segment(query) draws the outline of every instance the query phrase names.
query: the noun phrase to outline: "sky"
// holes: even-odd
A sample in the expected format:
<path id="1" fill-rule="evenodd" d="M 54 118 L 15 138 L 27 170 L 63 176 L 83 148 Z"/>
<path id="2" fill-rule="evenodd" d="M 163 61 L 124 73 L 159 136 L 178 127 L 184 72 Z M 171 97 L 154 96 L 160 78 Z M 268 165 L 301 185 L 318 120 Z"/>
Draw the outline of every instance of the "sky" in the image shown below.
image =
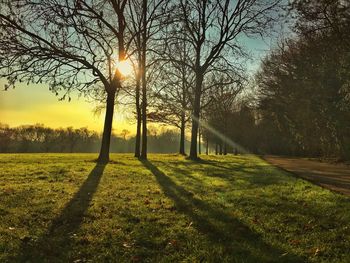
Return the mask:
<path id="1" fill-rule="evenodd" d="M 48 85 L 43 84 L 37 85 L 31 84 L 28 86 L 24 84 L 17 84 L 15 89 L 4 91 L 5 79 L 0 79 L 0 123 L 7 124 L 12 127 L 22 125 L 27 125 L 39 123 L 53 128 L 64 127 L 70 127 L 78 128 L 85 127 L 102 133 L 104 116 L 104 111 L 99 116 L 94 113 L 94 105 L 89 102 L 83 97 L 73 96 L 71 102 L 65 101 L 59 101 L 59 97 L 49 91 Z M 261 59 L 269 50 L 270 46 L 276 45 L 276 37 L 271 37 L 265 40 L 259 39 L 250 39 L 243 37 L 240 41 L 252 55 L 252 60 L 248 62 L 247 71 L 251 75 L 258 69 Z M 114 132 L 118 134 L 124 129 L 130 130 L 131 134 L 135 134 L 135 125 L 128 119 L 126 114 L 130 115 L 131 109 L 127 112 L 127 110 L 116 108 L 113 126 Z"/>
<path id="2" fill-rule="evenodd" d="M 27 125 L 40 123 L 53 128 L 66 127 L 72 127 L 77 128 L 86 127 L 101 133 L 103 129 L 104 111 L 99 115 L 94 114 L 94 109 L 95 105 L 88 101 L 83 97 L 73 96 L 71 102 L 65 101 L 59 101 L 59 98 L 54 93 L 50 92 L 47 85 L 43 84 L 38 85 L 32 84 L 28 86 L 25 84 L 17 84 L 15 89 L 4 90 L 5 79 L 0 79 L 0 123 L 7 124 L 11 127 L 22 125 Z M 247 49 L 250 50 L 254 58 L 249 62 L 248 69 L 251 71 L 257 70 L 260 60 L 269 48 L 270 43 L 257 39 L 244 39 Z M 113 125 L 114 133 L 119 134 L 124 129 L 129 130 L 131 135 L 135 133 L 135 126 L 124 113 L 125 111 L 117 108 L 115 112 L 115 116 Z"/>
<path id="3" fill-rule="evenodd" d="M 5 91 L 3 87 L 5 83 L 5 79 L 0 79 L 0 123 L 8 124 L 11 127 L 40 123 L 53 128 L 66 127 L 70 127 L 78 128 L 85 127 L 102 133 L 104 117 L 104 113 L 97 115 L 94 112 L 95 105 L 91 102 L 87 102 L 84 97 L 73 96 L 71 102 L 65 101 L 59 101 L 59 97 L 55 96 L 55 94 L 49 91 L 48 86 L 44 85 L 16 85 L 16 88 Z M 117 109 L 114 121 L 114 132 L 119 133 L 124 129 L 132 131 L 133 126 L 127 118 L 119 113 Z"/>

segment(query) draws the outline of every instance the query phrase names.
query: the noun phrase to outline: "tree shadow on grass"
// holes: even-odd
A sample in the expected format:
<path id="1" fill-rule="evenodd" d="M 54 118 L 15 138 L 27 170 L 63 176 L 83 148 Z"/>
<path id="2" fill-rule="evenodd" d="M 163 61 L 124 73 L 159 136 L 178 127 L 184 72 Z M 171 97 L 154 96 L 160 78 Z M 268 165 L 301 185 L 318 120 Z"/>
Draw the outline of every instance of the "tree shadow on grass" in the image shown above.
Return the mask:
<path id="1" fill-rule="evenodd" d="M 218 164 L 218 161 L 209 160 L 201 159 L 202 160 L 198 161 L 199 164 L 203 164 L 213 166 L 217 168 L 223 169 L 226 170 L 231 170 L 232 168 L 233 167 L 229 167 L 222 165 Z"/>
<path id="2" fill-rule="evenodd" d="M 203 261 L 209 261 L 214 260 L 219 262 L 224 261 L 234 262 L 238 261 L 251 262 L 301 262 L 304 260 L 295 255 L 285 253 L 279 249 L 272 246 L 263 241 L 260 235 L 254 232 L 242 222 L 226 211 L 195 197 L 193 193 L 187 190 L 173 181 L 164 173 L 149 161 L 145 160 L 140 160 L 143 164 L 155 177 L 157 181 L 162 188 L 166 196 L 170 198 L 175 202 L 176 208 L 179 212 L 183 213 L 190 217 L 193 222 L 196 229 L 206 236 L 211 243 L 216 247 L 220 247 L 221 255 L 215 255 L 216 252 L 208 251 L 209 256 Z"/>
<path id="3" fill-rule="evenodd" d="M 53 221 L 48 231 L 37 240 L 31 240 L 27 242 L 23 242 L 21 247 L 20 252 L 15 261 L 18 262 L 59 262 L 72 261 L 72 246 L 74 242 L 75 232 L 78 230 L 84 219 L 85 214 L 89 207 L 94 194 L 96 191 L 104 171 L 105 165 L 96 165 L 78 191 L 68 203 L 57 217 Z"/>
<path id="4" fill-rule="evenodd" d="M 278 171 L 275 167 L 256 164 L 249 164 L 248 166 L 244 164 L 230 163 L 223 165 L 218 164 L 218 162 L 210 160 L 202 160 L 202 162 L 194 162 L 186 163 L 186 167 L 179 167 L 173 163 L 162 163 L 162 166 L 166 166 L 176 178 L 183 182 L 188 181 L 189 178 L 197 182 L 199 187 L 201 187 L 200 182 L 202 182 L 201 178 L 209 177 L 214 178 L 220 178 L 233 186 L 231 187 L 237 187 L 236 180 L 240 179 L 247 182 L 246 188 L 259 188 L 271 185 L 283 184 L 287 182 L 292 178 L 296 178 L 284 172 L 285 176 L 281 176 L 280 173 L 271 173 L 271 169 Z M 192 175 L 193 170 L 198 171 L 202 171 L 200 178 Z M 190 169 L 187 167 L 190 166 Z"/>

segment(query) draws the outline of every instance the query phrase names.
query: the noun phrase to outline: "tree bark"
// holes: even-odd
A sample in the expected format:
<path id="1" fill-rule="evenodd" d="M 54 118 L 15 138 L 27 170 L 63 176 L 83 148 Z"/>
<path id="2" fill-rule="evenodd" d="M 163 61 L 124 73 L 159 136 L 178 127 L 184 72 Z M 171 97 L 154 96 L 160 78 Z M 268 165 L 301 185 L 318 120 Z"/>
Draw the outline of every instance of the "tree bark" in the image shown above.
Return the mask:
<path id="1" fill-rule="evenodd" d="M 180 144 L 179 153 L 182 155 L 186 155 L 185 152 L 185 112 L 182 112 L 181 119 L 180 137 Z"/>
<path id="2" fill-rule="evenodd" d="M 209 140 L 207 137 L 206 144 L 206 155 L 210 154 L 209 153 Z"/>
<path id="3" fill-rule="evenodd" d="M 224 127 L 224 133 L 225 137 L 223 141 L 223 154 L 226 155 L 227 155 L 227 145 L 226 140 L 227 142 L 226 138 L 227 134 L 227 125 L 226 121 L 228 118 L 227 119 L 227 115 L 228 114 L 224 113 L 224 121 L 223 119 Z"/>
<path id="4" fill-rule="evenodd" d="M 112 128 L 113 116 L 114 112 L 115 96 L 115 90 L 111 91 L 108 91 L 107 94 L 106 109 L 104 125 L 101 147 L 98 159 L 98 163 L 101 164 L 105 164 L 109 162 L 110 143 Z"/>
<path id="5" fill-rule="evenodd" d="M 142 85 L 142 143 L 141 158 L 143 159 L 147 159 L 147 93 L 146 72 L 146 48 L 147 42 L 146 44 L 147 38 L 147 0 L 143 0 L 143 19 L 142 40 L 142 66 L 141 64 L 142 70 L 142 75 L 141 79 Z"/>
<path id="6" fill-rule="evenodd" d="M 137 123 L 136 131 L 135 148 L 135 152 L 134 156 L 138 158 L 140 157 L 141 132 L 141 119 L 142 117 L 140 103 L 140 81 L 138 80 L 136 84 L 136 105 Z"/>
<path id="7" fill-rule="evenodd" d="M 197 147 L 198 129 L 199 125 L 200 105 L 201 93 L 203 78 L 203 73 L 199 71 L 199 73 L 197 70 L 196 75 L 196 83 L 195 96 L 193 108 L 192 119 L 191 141 L 191 142 L 189 158 L 194 160 L 198 159 L 197 151 Z"/>
<path id="8" fill-rule="evenodd" d="M 143 103 L 142 110 L 142 142 L 141 155 L 140 157 L 144 159 L 147 159 L 147 112 L 147 108 L 148 107 L 143 105 L 146 104 L 146 100 L 145 98 Z"/>
<path id="9" fill-rule="evenodd" d="M 200 156 L 201 154 L 201 128 L 199 128 L 198 131 L 198 152 Z"/>
<path id="10" fill-rule="evenodd" d="M 185 133 L 186 119 L 186 115 L 185 110 L 187 105 L 186 104 L 186 94 L 185 90 L 186 90 L 185 84 L 186 80 L 186 70 L 187 69 L 183 68 L 182 73 L 182 104 L 181 118 L 180 137 L 180 146 L 179 153 L 182 155 L 186 155 L 185 150 Z M 186 53 L 185 48 L 185 44 L 184 47 L 184 53 Z"/>

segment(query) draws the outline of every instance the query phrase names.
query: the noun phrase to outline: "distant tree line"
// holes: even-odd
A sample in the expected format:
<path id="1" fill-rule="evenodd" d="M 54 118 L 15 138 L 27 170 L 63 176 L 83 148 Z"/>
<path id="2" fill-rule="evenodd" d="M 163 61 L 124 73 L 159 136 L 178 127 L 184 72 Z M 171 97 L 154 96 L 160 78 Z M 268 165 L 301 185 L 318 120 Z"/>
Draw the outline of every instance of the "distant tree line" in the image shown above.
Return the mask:
<path id="1" fill-rule="evenodd" d="M 48 152 L 70 153 L 74 152 L 89 153 L 93 153 L 98 152 L 101 141 L 101 135 L 94 131 L 83 128 L 76 129 L 71 127 L 53 129 L 39 124 L 33 125 L 24 125 L 16 127 L 10 127 L 4 124 L 0 124 L 0 153 L 25 153 Z M 149 130 L 149 151 L 155 153 L 173 153 L 178 150 L 179 138 L 179 134 L 172 130 L 166 129 L 157 130 L 151 127 Z M 134 151 L 135 140 L 135 136 L 126 137 L 126 130 L 124 130 L 121 135 L 112 134 L 111 139 L 111 151 L 121 153 L 130 153 Z"/>
<path id="2" fill-rule="evenodd" d="M 350 159 L 350 94 L 349 90 L 350 70 L 350 3 L 346 1 L 314 1 L 294 1 L 292 7 L 298 18 L 294 28 L 297 37 L 283 41 L 271 54 L 264 59 L 261 69 L 256 78 L 258 90 L 258 103 L 257 107 L 264 141 L 266 145 L 266 151 L 297 155 L 336 157 L 342 159 Z"/>

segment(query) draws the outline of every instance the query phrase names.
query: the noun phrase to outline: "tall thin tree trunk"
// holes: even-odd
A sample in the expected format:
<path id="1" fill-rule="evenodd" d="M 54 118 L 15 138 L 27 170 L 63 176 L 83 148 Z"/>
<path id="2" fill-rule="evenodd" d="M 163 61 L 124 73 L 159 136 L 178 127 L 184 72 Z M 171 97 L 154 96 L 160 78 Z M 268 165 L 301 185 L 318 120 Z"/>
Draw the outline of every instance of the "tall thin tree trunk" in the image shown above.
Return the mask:
<path id="1" fill-rule="evenodd" d="M 147 0 L 143 0 L 143 8 L 142 6 L 143 14 L 143 18 L 142 39 L 142 66 L 142 75 L 141 79 L 142 85 L 142 143 L 141 158 L 146 159 L 147 159 L 147 93 L 146 72 L 146 48 L 147 42 L 146 44 L 147 38 Z"/>
<path id="2" fill-rule="evenodd" d="M 198 130 L 199 124 L 200 106 L 201 92 L 203 79 L 203 75 L 202 72 L 196 72 L 196 83 L 195 96 L 193 108 L 192 119 L 191 141 L 190 149 L 190 153 L 189 157 L 194 160 L 198 159 L 197 150 L 197 146 Z"/>
<path id="3" fill-rule="evenodd" d="M 210 154 L 209 153 L 209 140 L 207 137 L 206 144 L 206 155 Z"/>
<path id="4" fill-rule="evenodd" d="M 186 115 L 185 110 L 187 105 L 186 104 L 186 94 L 185 90 L 186 90 L 185 84 L 186 80 L 186 68 L 182 68 L 182 98 L 181 107 L 182 105 L 181 114 L 181 118 L 180 137 L 180 146 L 179 153 L 182 155 L 186 155 L 185 150 L 185 133 L 186 119 Z M 186 53 L 185 46 L 184 44 L 184 53 Z"/>
<path id="5" fill-rule="evenodd" d="M 115 72 L 113 78 L 111 78 L 112 81 L 109 87 L 106 87 L 107 95 L 107 101 L 105 118 L 104 127 L 101 146 L 100 153 L 98 159 L 98 163 L 105 164 L 109 162 L 110 143 L 112 130 L 113 117 L 114 113 L 115 95 L 117 90 L 120 90 L 121 86 L 120 81 L 120 74 L 117 72 Z M 125 58 L 124 37 L 125 23 L 125 18 L 123 13 L 124 9 L 119 9 L 115 11 L 117 11 L 118 17 L 118 30 L 119 28 L 118 37 L 118 57 L 119 61 L 123 61 Z"/>
<path id="6" fill-rule="evenodd" d="M 142 102 L 142 144 L 141 155 L 140 157 L 144 159 L 147 159 L 147 97 L 145 84 L 141 85 L 143 86 L 142 91 L 143 89 Z"/>
<path id="7" fill-rule="evenodd" d="M 218 143 L 216 143 L 215 146 L 215 155 L 218 155 Z"/>
<path id="8" fill-rule="evenodd" d="M 225 113 L 224 117 L 225 115 L 224 124 L 224 134 L 225 136 L 223 142 L 223 154 L 226 155 L 227 155 L 227 145 L 226 141 L 228 140 L 226 140 L 227 136 L 226 138 L 227 134 L 227 122 L 226 124 L 227 118 Z"/>
<path id="9" fill-rule="evenodd" d="M 103 164 L 105 164 L 109 162 L 110 143 L 112 128 L 113 116 L 114 112 L 115 94 L 115 90 L 107 92 L 106 111 L 105 116 L 104 127 L 101 146 L 100 153 L 98 159 L 98 163 Z"/>
<path id="10" fill-rule="evenodd" d="M 138 158 L 139 156 L 140 158 L 140 152 L 141 134 L 141 119 L 142 117 L 140 103 L 140 82 L 139 77 L 136 84 L 136 105 L 137 123 L 136 131 L 135 148 L 135 152 L 134 156 Z"/>
<path id="11" fill-rule="evenodd" d="M 181 155 L 185 155 L 185 112 L 183 111 L 181 115 L 181 120 L 180 137 L 180 145 L 179 152 Z"/>
<path id="12" fill-rule="evenodd" d="M 221 156 L 223 152 L 222 151 L 222 143 L 220 141 L 219 148 L 219 153 Z"/>
<path id="13" fill-rule="evenodd" d="M 198 151 L 200 156 L 201 154 L 201 128 L 199 128 L 198 131 L 198 148 L 199 150 Z"/>

